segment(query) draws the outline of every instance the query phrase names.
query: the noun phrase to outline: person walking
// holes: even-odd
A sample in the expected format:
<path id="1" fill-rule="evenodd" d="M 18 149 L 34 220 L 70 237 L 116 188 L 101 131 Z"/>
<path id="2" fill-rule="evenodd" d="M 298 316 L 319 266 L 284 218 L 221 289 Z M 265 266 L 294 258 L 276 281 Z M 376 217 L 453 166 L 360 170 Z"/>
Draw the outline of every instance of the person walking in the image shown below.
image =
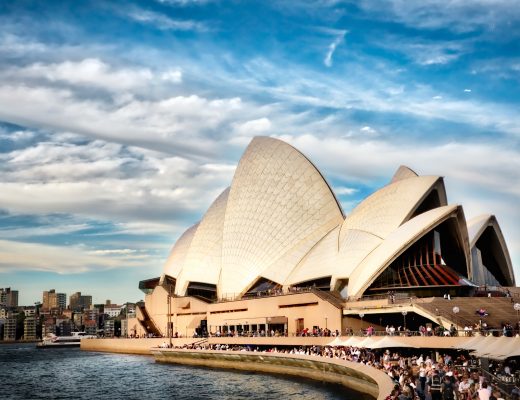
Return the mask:
<path id="1" fill-rule="evenodd" d="M 450 376 L 445 375 L 443 381 L 441 387 L 442 400 L 454 400 L 454 386 Z"/>

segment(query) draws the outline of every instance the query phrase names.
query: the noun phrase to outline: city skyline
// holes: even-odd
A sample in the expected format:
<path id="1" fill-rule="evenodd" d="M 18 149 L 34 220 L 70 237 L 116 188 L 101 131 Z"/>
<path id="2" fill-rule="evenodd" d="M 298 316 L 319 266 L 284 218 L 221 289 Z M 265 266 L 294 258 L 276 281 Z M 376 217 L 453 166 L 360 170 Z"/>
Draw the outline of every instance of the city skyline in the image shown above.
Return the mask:
<path id="1" fill-rule="evenodd" d="M 59 2 L 27 2 L 0 5 L 0 20 L 4 28 L 0 35 L 0 210 L 0 286 L 19 290 L 21 306 L 41 301 L 42 291 L 52 288 L 61 293 L 88 292 L 98 304 L 108 298 L 119 304 L 144 298 L 136 285 L 140 280 L 161 274 L 170 248 L 181 233 L 200 218 L 219 193 L 230 184 L 239 157 L 254 135 L 279 137 L 303 151 L 326 176 L 347 215 L 360 200 L 388 182 L 401 163 L 424 175 L 445 175 L 449 203 L 463 204 L 467 219 L 486 213 L 496 214 L 508 245 L 517 277 L 520 271 L 520 203 L 519 64 L 520 8 L 510 1 L 443 2 L 432 0 L 415 4 L 393 0 L 379 2 L 317 1 L 231 3 L 214 0 L 159 0 L 155 1 L 125 1 L 114 5 L 96 1 L 68 7 Z"/>

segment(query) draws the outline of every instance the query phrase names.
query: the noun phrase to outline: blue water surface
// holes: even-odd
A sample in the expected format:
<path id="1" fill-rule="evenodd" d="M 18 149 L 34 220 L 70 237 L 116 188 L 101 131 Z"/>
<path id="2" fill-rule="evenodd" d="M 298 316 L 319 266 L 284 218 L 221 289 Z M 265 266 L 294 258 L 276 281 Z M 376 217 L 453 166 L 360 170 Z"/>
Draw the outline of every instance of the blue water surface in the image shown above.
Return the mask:
<path id="1" fill-rule="evenodd" d="M 36 349 L 34 344 L 0 344 L 0 376 L 1 386 L 0 399 L 160 399 L 199 400 L 222 399 L 284 399 L 336 400 L 341 399 L 361 400 L 370 398 L 362 394 L 349 391 L 342 386 L 308 380 L 264 374 L 155 363 L 153 357 L 81 351 L 79 348 L 71 349 Z"/>

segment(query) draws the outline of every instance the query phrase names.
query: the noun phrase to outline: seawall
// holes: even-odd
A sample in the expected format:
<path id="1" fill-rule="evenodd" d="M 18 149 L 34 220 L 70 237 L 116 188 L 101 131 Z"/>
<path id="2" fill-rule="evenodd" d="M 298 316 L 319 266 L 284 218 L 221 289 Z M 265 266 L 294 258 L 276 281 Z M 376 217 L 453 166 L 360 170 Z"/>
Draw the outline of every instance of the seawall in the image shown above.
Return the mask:
<path id="1" fill-rule="evenodd" d="M 343 360 L 325 358 L 313 356 L 272 353 L 241 352 L 201 350 L 169 349 L 153 348 L 152 352 L 157 362 L 230 369 L 280 374 L 302 377 L 322 381 L 340 384 L 355 391 L 368 394 L 375 399 L 382 400 L 393 390 L 393 384 L 390 378 L 383 372 L 368 366 Z"/>
<path id="2" fill-rule="evenodd" d="M 141 338 L 137 339 L 115 338 L 109 338 L 107 339 L 82 339 L 80 346 L 81 350 L 89 351 L 106 352 L 117 353 L 134 354 L 151 355 L 150 349 L 153 347 L 157 347 L 165 342 L 168 343 L 168 339 L 162 338 Z M 200 340 L 201 339 L 187 338 L 172 339 L 173 346 L 182 346 L 190 344 Z"/>

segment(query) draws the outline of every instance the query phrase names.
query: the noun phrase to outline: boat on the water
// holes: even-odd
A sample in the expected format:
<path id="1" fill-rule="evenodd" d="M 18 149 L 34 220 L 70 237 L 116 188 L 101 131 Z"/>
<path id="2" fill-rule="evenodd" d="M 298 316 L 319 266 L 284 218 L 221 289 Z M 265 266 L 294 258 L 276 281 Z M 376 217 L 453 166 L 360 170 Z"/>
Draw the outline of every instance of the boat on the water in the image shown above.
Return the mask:
<path id="1" fill-rule="evenodd" d="M 85 332 L 72 332 L 72 336 L 61 336 L 51 335 L 44 338 L 41 342 L 37 343 L 37 348 L 57 348 L 76 347 L 80 347 L 81 339 L 86 338 L 96 338 L 96 336 L 86 334 Z"/>

